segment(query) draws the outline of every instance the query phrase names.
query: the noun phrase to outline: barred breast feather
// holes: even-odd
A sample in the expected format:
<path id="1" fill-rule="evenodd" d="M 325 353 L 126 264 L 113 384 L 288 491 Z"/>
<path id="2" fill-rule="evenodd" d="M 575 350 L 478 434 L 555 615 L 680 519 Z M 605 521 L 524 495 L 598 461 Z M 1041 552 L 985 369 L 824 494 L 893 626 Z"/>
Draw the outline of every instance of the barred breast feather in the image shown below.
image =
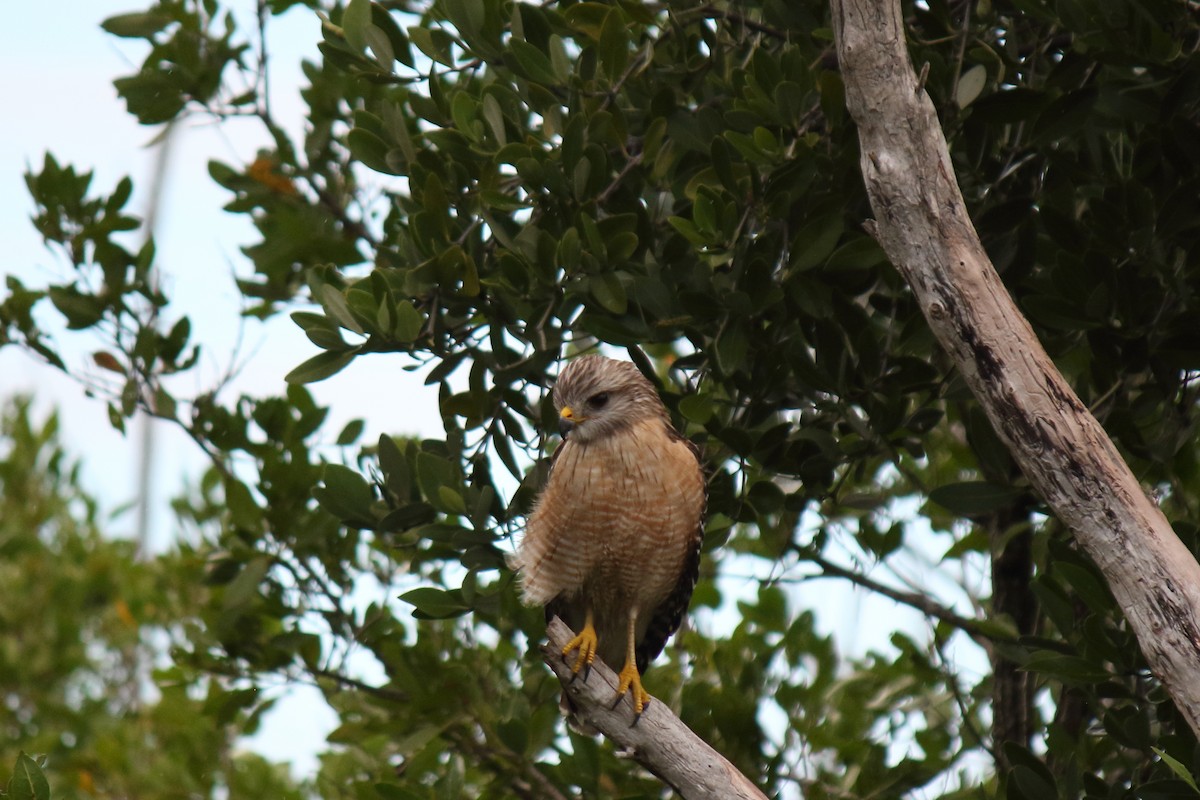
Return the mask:
<path id="1" fill-rule="evenodd" d="M 588 442 L 566 440 L 556 452 L 548 483 L 528 523 L 525 536 L 513 565 L 520 570 L 524 603 L 547 606 L 547 616 L 559 615 L 574 631 L 581 628 L 588 605 L 595 612 L 600 658 L 616 669 L 624 659 L 625 629 L 630 612 L 637 611 L 637 665 L 640 671 L 661 651 L 667 639 L 678 627 L 697 579 L 705 498 L 703 475 L 694 448 L 660 417 L 652 416 L 601 439 Z"/>

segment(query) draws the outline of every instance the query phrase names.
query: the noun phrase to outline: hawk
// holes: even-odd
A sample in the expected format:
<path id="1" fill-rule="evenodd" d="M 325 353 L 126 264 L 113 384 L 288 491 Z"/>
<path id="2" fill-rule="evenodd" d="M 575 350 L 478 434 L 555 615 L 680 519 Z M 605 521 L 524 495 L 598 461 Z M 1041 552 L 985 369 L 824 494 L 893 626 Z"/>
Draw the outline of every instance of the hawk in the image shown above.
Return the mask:
<path id="1" fill-rule="evenodd" d="M 628 690 L 637 717 L 651 699 L 641 683 L 641 675 L 679 626 L 698 577 L 706 487 L 697 449 L 673 428 L 667 411 L 651 383 L 630 363 L 590 354 L 570 361 L 560 374 L 552 395 L 564 440 L 554 455 L 548 481 L 536 504 L 512 565 L 520 572 L 523 603 L 545 606 L 547 621 L 557 615 L 577 634 L 562 651 L 564 658 L 576 652 L 573 673 L 590 666 L 597 656 L 619 673 L 618 703 Z"/>

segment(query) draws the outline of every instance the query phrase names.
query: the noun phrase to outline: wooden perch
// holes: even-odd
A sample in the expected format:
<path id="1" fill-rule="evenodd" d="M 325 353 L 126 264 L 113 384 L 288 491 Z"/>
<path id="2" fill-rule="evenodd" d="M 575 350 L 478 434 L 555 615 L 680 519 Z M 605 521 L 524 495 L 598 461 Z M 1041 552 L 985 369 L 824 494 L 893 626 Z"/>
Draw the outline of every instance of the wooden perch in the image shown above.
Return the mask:
<path id="1" fill-rule="evenodd" d="M 543 659 L 559 679 L 575 706 L 580 720 L 594 727 L 615 743 L 631 758 L 653 773 L 687 800 L 732 800 L 747 799 L 766 800 L 765 795 L 731 764 L 694 733 L 662 702 L 653 699 L 635 725 L 631 704 L 627 697 L 614 707 L 618 681 L 613 671 L 597 659 L 587 678 L 572 675 L 571 666 L 560 653 L 574 634 L 557 616 L 548 625 L 548 642 L 541 647 Z"/>
<path id="2" fill-rule="evenodd" d="M 905 41 L 901 8 L 898 0 L 832 0 L 834 33 L 848 109 L 859 129 L 862 173 L 875 217 L 870 229 L 911 288 L 933 332 L 950 355 L 1029 480 L 1103 572 L 1154 674 L 1160 679 L 1194 731 L 1200 736 L 1200 566 L 1144 491 L 1105 432 L 1057 370 L 991 265 L 967 214 L 935 109 L 913 71 Z"/>

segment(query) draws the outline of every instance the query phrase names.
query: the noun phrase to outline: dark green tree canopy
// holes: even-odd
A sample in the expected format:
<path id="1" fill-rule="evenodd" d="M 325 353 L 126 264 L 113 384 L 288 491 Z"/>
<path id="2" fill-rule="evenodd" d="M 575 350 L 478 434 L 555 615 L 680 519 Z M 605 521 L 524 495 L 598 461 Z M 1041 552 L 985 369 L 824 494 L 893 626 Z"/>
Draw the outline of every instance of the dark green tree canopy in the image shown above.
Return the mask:
<path id="1" fill-rule="evenodd" d="M 632 359 L 658 386 L 678 426 L 703 447 L 711 478 L 706 557 L 693 608 L 714 609 L 649 676 L 648 689 L 769 793 L 809 797 L 1185 797 L 1200 761 L 1195 738 L 1147 667 L 1101 576 L 1031 489 L 931 334 L 907 286 L 862 225 L 870 215 L 825 4 L 776 0 L 740 3 L 263 2 L 260 18 L 309 13 L 322 58 L 306 65 L 304 137 L 291 139 L 259 90 L 236 94 L 231 85 L 264 86 L 260 31 L 239 29 L 219 0 L 163 0 L 153 7 L 107 20 L 106 31 L 148 45 L 142 69 L 115 82 L 131 114 L 151 126 L 188 116 L 257 118 L 276 145 L 250 164 L 211 163 L 209 173 L 259 231 L 241 287 L 253 316 L 289 314 L 314 345 L 277 397 L 179 396 L 165 379 L 195 366 L 197 346 L 153 278 L 154 248 L 129 249 L 128 180 L 108 192 L 51 156 L 28 179 L 39 232 L 75 266 L 58 284 L 29 288 L 11 277 L 0 312 L 0 337 L 71 373 L 33 313 L 51 304 L 70 327 L 104 336 L 102 366 L 124 382 L 109 400 L 114 425 L 141 411 L 183 427 L 213 465 L 180 513 L 204 534 L 206 600 L 173 656 L 188 667 L 246 686 L 281 677 L 318 682 L 342 720 L 315 786 L 324 797 L 658 796 L 661 786 L 594 740 L 564 732 L 556 707 L 558 683 L 526 649 L 544 635 L 540 611 L 520 608 L 504 558 L 540 483 L 553 415 L 544 395 L 562 356 L 596 348 Z M 1200 21 L 1188 3 L 1154 0 L 992 2 L 905 4 L 910 53 L 938 110 L 970 214 L 1003 280 L 1070 384 L 1097 416 L 1193 553 L 1200 547 L 1195 425 L 1200 261 Z M 445 435 L 432 440 L 395 434 L 360 443 L 361 424 L 331 435 L 304 384 L 335 377 L 357 358 L 383 370 L 432 366 Z M 848 657 L 789 589 L 816 577 L 848 581 L 927 614 L 927 630 L 895 631 L 888 651 Z M 897 560 L 912 559 L 963 587 L 958 607 L 929 580 L 905 587 Z M 387 678 L 370 684 L 346 664 L 348 653 L 370 653 Z M 747 568 L 764 577 L 736 606 L 726 576 Z M 955 649 L 972 647 L 988 672 L 966 670 Z M 367 579 L 385 590 L 368 606 L 353 589 Z"/>

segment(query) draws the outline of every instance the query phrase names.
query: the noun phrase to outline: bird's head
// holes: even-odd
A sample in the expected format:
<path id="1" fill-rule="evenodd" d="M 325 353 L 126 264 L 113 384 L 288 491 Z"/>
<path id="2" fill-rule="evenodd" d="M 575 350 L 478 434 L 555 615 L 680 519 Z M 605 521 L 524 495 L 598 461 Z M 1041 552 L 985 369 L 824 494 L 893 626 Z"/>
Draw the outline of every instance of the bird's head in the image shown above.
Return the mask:
<path id="1" fill-rule="evenodd" d="M 573 359 L 563 369 L 554 387 L 553 400 L 559 415 L 559 426 L 564 438 L 586 443 L 616 432 L 650 416 L 667 417 L 667 413 L 652 385 L 631 362 L 617 361 L 596 354 Z"/>

